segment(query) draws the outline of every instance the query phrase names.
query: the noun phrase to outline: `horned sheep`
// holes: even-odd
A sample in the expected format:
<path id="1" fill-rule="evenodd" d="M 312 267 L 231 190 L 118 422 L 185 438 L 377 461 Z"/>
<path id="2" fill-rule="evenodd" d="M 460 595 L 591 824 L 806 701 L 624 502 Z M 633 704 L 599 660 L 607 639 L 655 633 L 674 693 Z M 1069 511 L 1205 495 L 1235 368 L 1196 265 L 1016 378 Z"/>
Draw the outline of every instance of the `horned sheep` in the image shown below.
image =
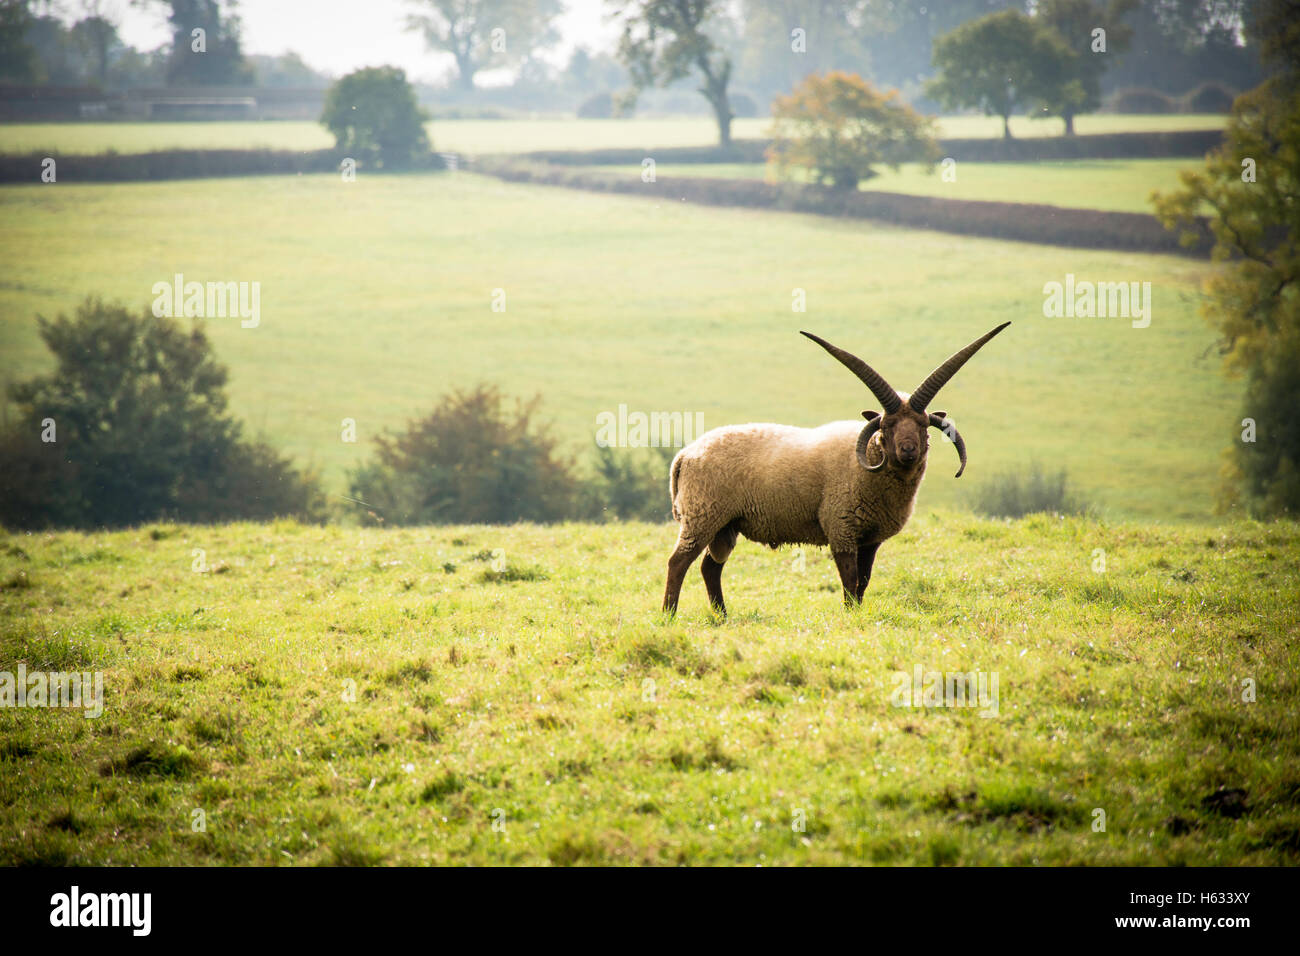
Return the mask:
<path id="1" fill-rule="evenodd" d="M 927 427 L 941 428 L 954 444 L 960 460 L 959 478 L 967 463 L 966 444 L 943 412 L 926 410 L 939 391 L 978 350 L 1011 323 L 1004 323 L 948 358 L 911 394 L 898 392 L 861 359 L 808 332 L 802 332 L 848 368 L 872 391 L 884 412 L 862 411 L 866 426 L 843 420 L 810 429 L 770 423 L 725 426 L 707 432 L 676 454 L 669 473 L 673 517 L 679 522 L 679 536 L 669 561 L 663 610 L 675 614 L 684 577 L 695 559 L 703 555 L 701 570 L 711 606 L 726 614 L 720 574 L 740 535 L 773 548 L 783 544 L 829 545 L 841 580 L 846 607 L 862 601 L 880 543 L 897 534 L 910 518 L 927 462 Z"/>

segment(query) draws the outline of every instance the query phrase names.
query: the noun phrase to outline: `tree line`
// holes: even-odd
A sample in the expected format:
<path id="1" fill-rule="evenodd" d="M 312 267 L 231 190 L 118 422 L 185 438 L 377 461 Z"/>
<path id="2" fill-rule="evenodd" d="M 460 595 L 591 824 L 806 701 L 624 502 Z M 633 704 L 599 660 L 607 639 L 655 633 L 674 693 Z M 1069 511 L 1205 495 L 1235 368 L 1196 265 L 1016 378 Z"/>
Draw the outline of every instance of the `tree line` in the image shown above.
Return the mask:
<path id="1" fill-rule="evenodd" d="M 1260 4 L 1254 0 L 1224 0 L 1215 4 L 1178 0 L 944 0 L 690 0 L 607 0 L 605 12 L 619 27 L 616 51 L 572 50 L 566 63 L 556 64 L 560 0 L 407 0 L 399 29 L 417 34 L 448 69 L 439 100 L 448 103 L 492 102 L 519 108 L 583 109 L 585 115 L 625 115 L 646 95 L 672 96 L 677 109 L 698 92 L 718 122 L 720 141 L 728 141 L 731 116 L 751 113 L 813 72 L 851 71 L 884 88 L 893 87 L 921 107 L 1011 108 L 1045 104 L 1069 126 L 1073 116 L 1096 108 L 1102 95 L 1136 84 L 1177 95 L 1210 80 L 1239 91 L 1263 79 L 1255 45 L 1242 42 Z M 107 0 L 67 0 L 71 16 L 55 17 L 37 0 L 0 0 L 0 80 L 28 83 L 130 85 L 289 85 L 323 87 L 329 80 L 294 55 L 254 58 L 245 54 L 236 0 L 134 0 L 167 22 L 172 39 L 157 51 L 135 51 L 119 39 L 121 5 Z M 978 58 L 1007 65 L 1017 81 L 974 102 L 958 95 L 979 68 L 962 65 Z M 515 79 L 505 90 L 488 90 L 476 82 L 483 72 L 509 70 Z M 193 30 L 204 30 L 204 52 L 193 50 Z M 1097 50 L 1093 31 L 1106 32 L 1105 53 Z M 928 85 L 946 75 L 951 83 Z"/>

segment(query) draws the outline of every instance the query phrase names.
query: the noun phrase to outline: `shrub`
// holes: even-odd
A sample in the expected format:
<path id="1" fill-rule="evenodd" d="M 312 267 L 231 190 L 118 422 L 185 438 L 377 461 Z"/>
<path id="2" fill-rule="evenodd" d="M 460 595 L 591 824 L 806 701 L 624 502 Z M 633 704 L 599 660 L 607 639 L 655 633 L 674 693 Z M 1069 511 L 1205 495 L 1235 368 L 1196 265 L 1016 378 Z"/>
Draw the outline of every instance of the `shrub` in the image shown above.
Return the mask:
<path id="1" fill-rule="evenodd" d="M 1190 113 L 1205 113 L 1226 114 L 1230 112 L 1236 97 L 1235 93 L 1228 88 L 1220 84 L 1212 82 L 1207 82 L 1194 90 L 1186 97 Z"/>
<path id="2" fill-rule="evenodd" d="M 426 418 L 411 423 L 403 433 L 377 438 L 377 460 L 352 472 L 350 493 L 367 509 L 366 520 L 399 524 L 548 522 L 572 516 L 578 485 L 570 462 L 561 457 L 550 431 L 533 420 L 540 399 L 508 405 L 496 386 L 480 385 L 469 391 L 455 391 L 443 398 Z"/>
<path id="3" fill-rule="evenodd" d="M 1112 100 L 1111 106 L 1114 112 L 1132 114 L 1169 114 L 1178 112 L 1178 105 L 1172 98 L 1157 90 L 1145 88 L 1131 88 L 1117 91 Z"/>
<path id="4" fill-rule="evenodd" d="M 975 488 L 972 505 L 977 512 L 994 517 L 1016 518 L 1035 513 L 1079 514 L 1087 512 L 1088 507 L 1070 486 L 1065 469 L 1049 474 L 1037 463 L 1031 463 L 1027 468 L 1007 470 L 994 476 Z"/>
<path id="5" fill-rule="evenodd" d="M 668 488 L 669 467 L 676 450 L 672 448 L 653 448 L 618 452 L 611 448 L 598 446 L 596 452 L 596 479 L 587 485 L 587 504 L 584 510 L 586 516 L 598 520 L 627 520 L 664 521 L 671 519 L 671 505 Z"/>
<path id="6" fill-rule="evenodd" d="M 427 158 L 430 146 L 423 124 L 426 116 L 417 103 L 414 91 L 402 70 L 395 67 L 376 67 L 357 70 L 336 81 L 327 91 L 321 121 L 335 138 L 337 150 L 358 159 L 376 161 L 384 167 L 405 167 Z"/>
<path id="7" fill-rule="evenodd" d="M 860 181 L 876 175 L 872 167 L 881 163 L 897 169 L 902 162 L 920 162 L 932 165 L 939 155 L 932 122 L 898 99 L 897 90 L 883 95 L 858 75 L 832 71 L 824 75 L 810 74 L 787 96 L 777 97 L 773 103 L 773 141 L 767 157 L 783 174 L 791 165 L 808 169 L 817 182 L 833 184 L 837 189 L 855 189 Z"/>
<path id="8" fill-rule="evenodd" d="M 187 332 L 176 321 L 87 299 L 72 318 L 38 319 L 40 335 L 58 363 L 54 373 L 11 386 L 8 393 L 18 407 L 17 419 L 0 433 L 0 522 L 10 527 L 121 526 L 158 520 L 209 521 L 286 516 L 318 521 L 325 508 L 317 477 L 299 472 L 267 446 L 242 440 L 240 425 L 226 413 L 226 369 L 217 362 L 200 325 Z"/>

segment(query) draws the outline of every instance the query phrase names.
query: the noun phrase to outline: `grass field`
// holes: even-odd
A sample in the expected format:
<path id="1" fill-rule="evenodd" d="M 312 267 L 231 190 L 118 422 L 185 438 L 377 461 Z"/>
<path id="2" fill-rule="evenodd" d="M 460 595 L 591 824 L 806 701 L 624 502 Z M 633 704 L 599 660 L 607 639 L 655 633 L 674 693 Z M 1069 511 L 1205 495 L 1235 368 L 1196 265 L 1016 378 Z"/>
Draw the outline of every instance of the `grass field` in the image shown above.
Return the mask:
<path id="1" fill-rule="evenodd" d="M 670 526 L 512 526 L 364 531 L 291 525 L 144 528 L 112 534 L 13 535 L 0 540 L 0 671 L 103 671 L 103 715 L 91 720 L 71 709 L 0 708 L 0 865 L 26 864 L 799 863 L 1219 865 L 1300 863 L 1300 528 L 1293 523 L 1155 528 L 1036 517 L 1008 525 L 941 513 L 919 518 L 883 549 L 863 608 L 844 611 L 830 558 L 740 545 L 726 572 L 733 617 L 721 626 L 707 616 L 699 574 L 691 574 L 677 621 L 657 615 Z M 896 707 L 899 677 L 916 670 L 986 674 L 980 708 Z M 503 548 L 505 569 L 494 573 L 488 557 Z"/>
<path id="2" fill-rule="evenodd" d="M 862 189 L 955 199 L 1034 203 L 1127 212 L 1151 213 L 1150 195 L 1152 190 L 1173 191 L 1180 187 L 1178 172 L 1198 166 L 1194 160 L 1152 159 L 1144 160 L 1068 161 L 1032 163 L 958 163 L 955 181 L 944 182 L 939 167 L 928 173 L 920 166 L 906 165 L 896 172 L 881 166 L 878 176 L 861 184 Z M 669 182 L 673 176 L 743 178 L 778 181 L 774 171 L 764 164 L 656 164 L 656 178 Z M 639 163 L 634 166 L 604 166 L 596 168 L 640 178 L 643 171 Z"/>
<path id="3" fill-rule="evenodd" d="M 310 121 L 266 122 L 175 122 L 0 124 L 0 152 L 98 153 L 109 149 L 124 153 L 170 149 L 265 148 L 306 150 L 332 147 L 333 141 L 321 125 Z M 436 149 L 472 153 L 509 153 L 548 149 L 653 148 L 712 145 L 717 142 L 716 126 L 706 117 L 665 119 L 609 120 L 546 119 L 528 120 L 439 120 L 427 125 Z M 1096 115 L 1077 118 L 1078 133 L 1221 128 L 1226 118 L 1219 115 L 1180 114 L 1167 116 L 1127 115 Z M 982 116 L 959 116 L 940 119 L 941 134 L 950 137 L 1000 137 L 1001 120 Z M 1012 119 L 1013 135 L 1024 137 L 1060 135 L 1060 120 Z M 734 138 L 765 137 L 770 119 L 738 119 L 733 126 Z"/>
<path id="4" fill-rule="evenodd" d="M 1167 520 L 1204 518 L 1212 512 L 1220 449 L 1237 433 L 1237 385 L 1222 379 L 1209 327 L 1197 314 L 1199 283 L 1211 266 L 1178 258 L 1052 248 L 760 211 L 705 208 L 510 184 L 464 174 L 339 179 L 329 176 L 101 186 L 67 185 L 10 187 L 0 190 L 0 379 L 13 381 L 49 366 L 33 317 L 70 309 L 92 292 L 145 310 L 153 300 L 152 286 L 179 271 L 189 279 L 261 282 L 261 325 L 245 330 L 236 318 L 205 320 L 219 355 L 230 368 L 233 411 L 301 461 L 323 466 L 335 492 L 375 435 L 426 412 L 446 390 L 487 379 L 523 396 L 540 392 L 559 436 L 582 455 L 590 455 L 598 413 L 629 409 L 702 412 L 705 428 L 742 420 L 812 425 L 857 414 L 874 403 L 859 383 L 796 334 L 806 327 L 863 354 L 900 389 L 909 390 L 952 351 L 1004 320 L 1016 323 L 945 389 L 942 399 L 971 447 L 971 467 L 960 483 L 951 479 L 955 456 L 945 448 L 921 496 L 922 507 L 960 504 L 962 489 L 999 469 L 1035 458 L 1064 466 L 1105 514 Z M 1043 318 L 1043 286 L 1068 274 L 1095 280 L 1152 282 L 1151 326 L 1133 329 L 1130 320 Z M 356 419 L 359 444 L 341 442 L 342 419 Z M 806 291 L 807 313 L 791 312 L 795 288 Z M 492 289 L 506 290 L 506 312 L 492 311 Z"/>

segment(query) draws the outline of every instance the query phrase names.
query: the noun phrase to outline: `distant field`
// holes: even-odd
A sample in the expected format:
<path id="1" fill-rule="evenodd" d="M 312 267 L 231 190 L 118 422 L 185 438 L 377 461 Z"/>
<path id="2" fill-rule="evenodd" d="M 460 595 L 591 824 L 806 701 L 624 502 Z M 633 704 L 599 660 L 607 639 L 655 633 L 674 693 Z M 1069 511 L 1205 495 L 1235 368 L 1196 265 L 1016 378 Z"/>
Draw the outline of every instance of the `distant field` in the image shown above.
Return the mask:
<path id="1" fill-rule="evenodd" d="M 0 707 L 0 865 L 630 864 L 833 865 L 1293 865 L 1300 861 L 1300 530 L 1294 522 L 1143 526 L 1037 516 L 1012 524 L 943 513 L 923 515 L 883 548 L 863 607 L 844 611 L 830 556 L 740 545 L 726 568 L 732 617 L 720 626 L 708 617 L 699 573 L 691 574 L 678 619 L 667 623 L 657 610 L 672 527 L 642 524 L 385 529 L 304 528 L 287 522 L 209 527 L 152 526 L 111 534 L 0 535 L 0 671 L 102 671 L 102 712 Z M 946 700 L 920 691 L 970 679 L 972 696 Z M 1172 430 L 1178 421 L 1158 410 L 1133 427 Z M 1020 362 L 1041 371 L 1041 343 L 1020 349 Z M 482 558 L 500 548 L 507 565 L 496 577 Z M 1025 440 L 1035 411 L 1021 408 Z"/>
<path id="2" fill-rule="evenodd" d="M 1179 187 L 1178 172 L 1197 166 L 1194 160 L 1151 159 L 1147 160 L 1111 160 L 1049 161 L 1034 163 L 958 163 L 955 182 L 944 182 L 938 166 L 928 174 L 920 166 L 908 165 L 895 172 L 881 166 L 880 175 L 860 185 L 864 189 L 956 199 L 1035 203 L 1102 210 L 1151 213 L 1149 197 L 1153 189 L 1171 191 Z M 776 180 L 773 171 L 763 164 L 657 164 L 657 179 L 669 182 L 673 176 L 732 177 Z M 640 165 L 594 167 L 639 178 L 643 172 Z"/>
<path id="3" fill-rule="evenodd" d="M 208 122 L 0 124 L 0 152 L 27 152 L 47 149 L 55 153 L 140 152 L 167 149 L 267 148 L 307 150 L 330 147 L 333 141 L 318 123 L 307 121 L 275 122 Z M 448 120 L 429 123 L 430 135 L 436 149 L 472 153 L 505 153 L 555 149 L 652 148 L 711 145 L 717 142 L 716 126 L 708 118 L 615 120 L 540 119 L 536 120 Z M 1129 131 L 1221 128 L 1226 118 L 1219 115 L 1095 115 L 1080 117 L 1076 124 L 1080 134 Z M 978 116 L 944 117 L 940 122 L 942 135 L 949 137 L 1000 137 L 1001 120 Z M 1061 121 L 1017 117 L 1011 121 L 1014 136 L 1053 136 L 1061 134 Z M 769 119 L 738 119 L 732 128 L 735 138 L 762 138 L 770 125 Z"/>
<path id="4" fill-rule="evenodd" d="M 951 352 L 1001 321 L 1015 321 L 941 396 L 970 445 L 971 467 L 957 482 L 952 449 L 937 443 L 920 506 L 959 505 L 965 489 L 998 469 L 1034 458 L 1064 466 L 1107 514 L 1166 519 L 1202 519 L 1211 512 L 1222 446 L 1236 433 L 1238 384 L 1225 381 L 1212 351 L 1213 333 L 1197 313 L 1199 284 L 1214 267 L 1180 258 L 1044 247 L 773 212 L 684 205 L 514 184 L 463 174 L 360 177 L 349 185 L 330 175 L 147 184 L 9 186 L 0 191 L 0 381 L 49 367 L 33 318 L 69 310 L 91 292 L 147 309 L 153 284 L 181 271 L 187 279 L 261 282 L 262 324 L 255 330 L 218 317 L 206 322 L 220 357 L 232 368 L 232 409 L 283 449 L 324 467 L 335 492 L 374 435 L 425 412 L 448 389 L 488 379 L 524 396 L 539 392 L 561 438 L 585 460 L 590 457 L 597 414 L 618 409 L 701 411 L 706 428 L 730 422 L 779 421 L 809 425 L 857 415 L 874 402 L 850 375 L 796 334 L 805 327 L 862 354 L 905 391 Z M 1150 281 L 1154 302 L 1150 328 L 1134 329 L 1128 319 L 1044 319 L 1042 286 L 1067 274 L 1098 281 Z M 340 441 L 341 419 L 357 419 L 359 444 Z M 506 312 L 491 310 L 493 289 L 506 290 Z M 791 312 L 796 288 L 806 293 L 807 314 Z"/>

